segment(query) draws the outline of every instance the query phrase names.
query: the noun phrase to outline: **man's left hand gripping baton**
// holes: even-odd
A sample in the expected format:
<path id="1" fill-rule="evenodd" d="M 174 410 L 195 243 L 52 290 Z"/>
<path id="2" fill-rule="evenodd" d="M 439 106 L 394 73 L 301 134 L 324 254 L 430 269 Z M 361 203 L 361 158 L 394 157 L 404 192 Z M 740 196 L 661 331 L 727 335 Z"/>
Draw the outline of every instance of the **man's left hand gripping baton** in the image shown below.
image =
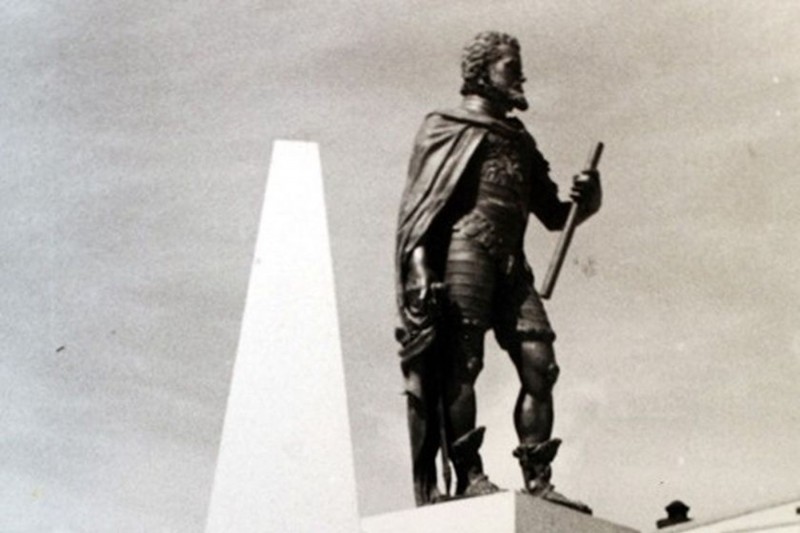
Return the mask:
<path id="1" fill-rule="evenodd" d="M 566 254 L 577 224 L 578 204 L 573 202 L 570 208 L 567 220 L 558 242 L 552 259 L 539 295 L 546 300 L 551 296 L 557 279 L 564 261 Z M 587 171 L 596 171 L 605 145 L 599 141 L 591 154 L 587 163 Z"/>

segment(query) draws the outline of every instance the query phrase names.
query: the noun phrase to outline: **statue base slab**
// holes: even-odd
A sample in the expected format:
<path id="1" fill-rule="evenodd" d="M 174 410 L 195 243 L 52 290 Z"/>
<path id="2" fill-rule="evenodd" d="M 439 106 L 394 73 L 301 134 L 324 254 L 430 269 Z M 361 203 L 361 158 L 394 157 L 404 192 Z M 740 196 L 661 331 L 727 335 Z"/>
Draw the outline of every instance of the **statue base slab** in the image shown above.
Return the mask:
<path id="1" fill-rule="evenodd" d="M 363 518 L 361 522 L 362 533 L 398 533 L 403 532 L 426 533 L 439 533 L 443 531 L 451 531 L 461 533 L 567 533 L 635 533 L 636 530 L 566 508 L 520 492 L 504 491 L 493 495 L 462 499 L 439 504 Z"/>

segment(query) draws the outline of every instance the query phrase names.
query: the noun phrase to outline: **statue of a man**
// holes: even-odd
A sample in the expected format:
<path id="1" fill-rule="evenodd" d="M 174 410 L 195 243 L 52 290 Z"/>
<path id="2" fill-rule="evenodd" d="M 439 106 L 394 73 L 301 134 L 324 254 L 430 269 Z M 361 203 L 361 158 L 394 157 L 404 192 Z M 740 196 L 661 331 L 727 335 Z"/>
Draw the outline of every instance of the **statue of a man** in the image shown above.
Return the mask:
<path id="1" fill-rule="evenodd" d="M 397 296 L 402 325 L 397 332 L 406 387 L 416 501 L 419 506 L 440 499 L 434 458 L 441 447 L 456 471 L 456 495 L 481 495 L 499 490 L 484 473 L 479 452 L 485 428 L 476 427 L 475 381 L 483 365 L 484 335 L 491 328 L 501 348 L 508 353 L 522 383 L 513 414 L 519 445 L 512 453 L 521 462 L 526 492 L 588 512 L 588 508 L 555 492 L 550 481 L 552 461 L 561 442 L 551 437 L 553 422 L 552 390 L 559 373 L 553 349 L 555 336 L 533 282 L 533 275 L 522 248 L 529 213 L 533 213 L 549 231 L 563 228 L 571 203 L 560 201 L 546 161 L 520 120 L 509 116 L 510 111 L 527 109 L 519 44 L 515 38 L 495 31 L 478 34 L 463 50 L 461 106 L 427 115 L 416 138 L 400 212 L 396 248 Z M 579 223 L 595 213 L 602 203 L 599 173 L 591 170 L 575 178 L 570 197 L 578 206 Z"/>

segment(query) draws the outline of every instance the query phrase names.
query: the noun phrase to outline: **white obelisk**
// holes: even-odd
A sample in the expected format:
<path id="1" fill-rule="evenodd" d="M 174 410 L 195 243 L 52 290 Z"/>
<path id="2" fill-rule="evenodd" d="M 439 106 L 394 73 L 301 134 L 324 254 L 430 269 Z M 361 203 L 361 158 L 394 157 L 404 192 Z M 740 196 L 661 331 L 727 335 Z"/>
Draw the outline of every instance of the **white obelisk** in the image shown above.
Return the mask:
<path id="1" fill-rule="evenodd" d="M 358 532 L 359 524 L 349 422 L 320 162 L 317 143 L 277 141 L 274 146 L 234 368 L 206 528 L 207 533 L 290 532 Z"/>

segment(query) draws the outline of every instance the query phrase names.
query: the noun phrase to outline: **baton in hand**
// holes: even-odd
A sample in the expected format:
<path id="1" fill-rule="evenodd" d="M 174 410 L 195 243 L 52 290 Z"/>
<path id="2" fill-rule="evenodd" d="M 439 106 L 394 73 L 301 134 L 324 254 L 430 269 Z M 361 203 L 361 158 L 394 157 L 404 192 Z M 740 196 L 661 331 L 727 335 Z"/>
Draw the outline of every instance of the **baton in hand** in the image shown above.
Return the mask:
<path id="1" fill-rule="evenodd" d="M 540 292 L 540 296 L 545 299 L 549 299 L 552 294 L 557 279 L 564 261 L 566 254 L 577 224 L 578 204 L 573 202 L 570 209 L 563 231 L 562 231 Z M 591 154 L 587 163 L 587 171 L 596 171 L 605 145 L 599 141 Z"/>

